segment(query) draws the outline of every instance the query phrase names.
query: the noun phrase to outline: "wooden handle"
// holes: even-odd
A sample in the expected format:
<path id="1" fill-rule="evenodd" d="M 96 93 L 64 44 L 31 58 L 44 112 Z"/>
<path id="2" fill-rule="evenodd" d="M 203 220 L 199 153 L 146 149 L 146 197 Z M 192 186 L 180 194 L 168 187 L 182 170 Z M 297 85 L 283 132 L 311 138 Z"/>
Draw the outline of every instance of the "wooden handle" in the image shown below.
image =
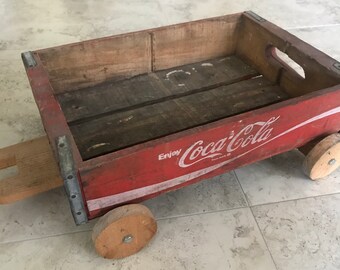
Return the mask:
<path id="1" fill-rule="evenodd" d="M 239 55 L 244 58 L 255 67 L 260 73 L 271 81 L 276 83 L 286 91 L 292 97 L 304 95 L 313 91 L 335 86 L 340 84 L 340 67 L 337 69 L 337 61 L 284 30 L 265 20 L 257 17 L 252 14 L 244 13 L 236 50 Z M 304 71 L 304 78 L 300 77 L 283 63 L 273 58 L 272 48 L 276 48 L 301 66 Z M 251 44 L 251 50 L 249 50 L 249 44 Z"/>
<path id="2" fill-rule="evenodd" d="M 0 170 L 5 169 L 12 166 L 16 165 L 16 159 L 14 154 L 6 151 L 7 152 L 3 151 L 0 150 Z"/>
<path id="3" fill-rule="evenodd" d="M 0 150 L 0 171 L 13 166 L 17 166 L 18 173 L 16 175 L 0 180 L 0 204 L 10 203 L 16 201 L 44 192 L 63 185 L 63 182 L 59 174 L 59 170 L 55 160 L 50 146 L 47 137 L 43 137 L 21 143 L 1 149 Z"/>
<path id="4" fill-rule="evenodd" d="M 258 35 L 263 35 L 266 39 L 267 45 L 274 45 L 280 50 L 286 53 L 295 61 L 302 64 L 306 59 L 317 62 L 318 66 L 321 66 L 332 72 L 334 77 L 340 78 L 340 66 L 338 62 L 334 59 L 311 45 L 303 41 L 297 37 L 283 29 L 275 25 L 270 22 L 263 19 L 257 15 L 251 12 L 244 12 L 243 16 L 254 23 L 261 26 L 265 32 L 264 34 L 260 33 L 255 33 Z M 308 69 L 308 66 L 303 66 Z"/>

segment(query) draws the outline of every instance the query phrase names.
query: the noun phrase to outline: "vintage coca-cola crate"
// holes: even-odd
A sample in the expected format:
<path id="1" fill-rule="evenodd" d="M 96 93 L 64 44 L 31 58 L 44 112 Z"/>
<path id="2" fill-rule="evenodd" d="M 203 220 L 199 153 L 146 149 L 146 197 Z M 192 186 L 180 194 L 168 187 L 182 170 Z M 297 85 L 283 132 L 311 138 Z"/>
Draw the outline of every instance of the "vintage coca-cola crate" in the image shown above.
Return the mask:
<path id="1" fill-rule="evenodd" d="M 241 13 L 114 36 L 24 53 L 23 58 L 29 80 L 41 115 L 48 139 L 41 139 L 25 145 L 45 154 L 40 162 L 50 164 L 51 181 L 42 181 L 40 188 L 21 195 L 25 197 L 64 183 L 76 223 L 80 224 L 106 213 L 115 207 L 141 201 L 239 167 L 307 144 L 306 149 L 312 147 L 309 142 L 333 134 L 316 146 L 306 158 L 305 171 L 314 179 L 326 175 L 338 166 L 339 131 L 340 127 L 340 63 L 252 12 Z M 140 206 L 132 205 L 123 208 L 117 208 L 105 216 L 95 229 L 94 238 L 98 252 L 107 257 L 122 257 L 138 251 L 152 236 L 156 229 L 156 224 L 148 211 Z M 134 227 L 142 226 L 152 233 L 137 236 L 127 228 L 123 234 L 118 233 L 116 226 L 112 231 L 120 241 L 108 244 L 102 234 L 104 229 L 131 215 L 145 217 L 143 225 L 134 220 Z M 32 145 L 46 145 L 45 151 L 37 150 Z M 9 200 L 17 199 L 15 191 L 12 192 Z M 143 238 L 138 244 L 135 240 L 136 236 Z M 292 64 L 300 68 L 299 72 L 292 68 Z M 53 150 L 53 155 L 49 151 L 48 141 Z M 104 243 L 111 248 L 103 249 Z M 15 152 L 13 147 L 6 152 Z M 59 166 L 54 165 L 53 156 Z M 41 169 L 35 175 L 43 173 Z"/>

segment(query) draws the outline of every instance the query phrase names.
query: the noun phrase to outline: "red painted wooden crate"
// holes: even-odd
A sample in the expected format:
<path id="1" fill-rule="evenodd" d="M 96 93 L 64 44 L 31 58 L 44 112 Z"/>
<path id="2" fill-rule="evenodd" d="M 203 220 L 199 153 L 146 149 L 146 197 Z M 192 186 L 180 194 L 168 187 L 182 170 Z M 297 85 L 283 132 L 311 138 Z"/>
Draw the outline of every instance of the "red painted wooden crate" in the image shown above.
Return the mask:
<path id="1" fill-rule="evenodd" d="M 65 172 L 72 172 L 79 189 L 73 194 L 69 191 L 70 201 L 81 199 L 73 207 L 74 216 L 86 215 L 76 222 L 81 223 L 103 214 L 118 205 L 139 201 L 167 192 L 303 145 L 315 138 L 340 131 L 340 66 L 338 62 L 292 35 L 253 13 L 247 12 L 109 37 L 35 51 L 23 55 L 28 77 L 51 145 L 58 161 L 66 184 L 70 180 Z M 281 50 L 302 67 L 305 75 L 299 75 L 279 56 Z M 60 139 L 64 135 L 72 151 L 60 160 Z"/>

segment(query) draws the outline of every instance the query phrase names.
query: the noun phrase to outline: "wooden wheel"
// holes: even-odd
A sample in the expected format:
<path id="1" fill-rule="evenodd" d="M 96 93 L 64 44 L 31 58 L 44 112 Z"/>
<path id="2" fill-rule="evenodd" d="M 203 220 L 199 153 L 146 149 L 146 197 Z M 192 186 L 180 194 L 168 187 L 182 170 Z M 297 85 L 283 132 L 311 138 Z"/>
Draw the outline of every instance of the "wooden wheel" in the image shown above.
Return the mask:
<path id="1" fill-rule="evenodd" d="M 114 259 L 123 258 L 138 252 L 140 250 L 152 239 L 157 230 L 157 224 L 150 210 L 145 206 L 137 204 L 132 204 L 120 207 L 119 207 L 109 212 L 99 219 L 93 230 L 92 237 L 97 253 L 105 258 Z"/>
<path id="2" fill-rule="evenodd" d="M 303 166 L 305 173 L 313 180 L 319 179 L 328 175 L 334 171 L 339 167 L 340 161 L 340 136 L 339 132 L 334 134 L 330 135 L 315 145 L 313 149 L 308 153 L 305 159 Z"/>

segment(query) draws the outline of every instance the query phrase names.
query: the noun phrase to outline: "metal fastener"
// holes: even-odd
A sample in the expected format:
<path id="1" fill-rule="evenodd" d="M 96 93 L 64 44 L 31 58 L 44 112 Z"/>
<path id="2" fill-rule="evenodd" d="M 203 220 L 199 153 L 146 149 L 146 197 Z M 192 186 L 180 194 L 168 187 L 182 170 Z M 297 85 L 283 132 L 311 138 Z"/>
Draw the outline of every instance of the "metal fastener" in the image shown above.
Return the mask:
<path id="1" fill-rule="evenodd" d="M 66 136 L 61 136 L 57 138 L 58 154 L 59 160 L 60 173 L 63 179 L 65 189 L 68 196 L 72 214 L 77 225 L 83 224 L 87 222 L 87 216 L 83 200 L 81 194 L 81 190 L 77 176 L 77 172 L 75 166 L 71 148 L 69 141 Z"/>
<path id="2" fill-rule="evenodd" d="M 333 65 L 336 69 L 340 70 L 340 63 L 339 62 L 335 62 Z"/>
<path id="3" fill-rule="evenodd" d="M 335 159 L 331 159 L 330 161 L 329 159 L 328 165 L 332 165 L 331 166 L 335 164 L 336 162 L 336 160 Z"/>
<path id="4" fill-rule="evenodd" d="M 132 242 L 133 238 L 134 237 L 130 234 L 125 236 L 124 236 L 122 241 L 124 242 L 122 243 L 128 243 Z"/>

